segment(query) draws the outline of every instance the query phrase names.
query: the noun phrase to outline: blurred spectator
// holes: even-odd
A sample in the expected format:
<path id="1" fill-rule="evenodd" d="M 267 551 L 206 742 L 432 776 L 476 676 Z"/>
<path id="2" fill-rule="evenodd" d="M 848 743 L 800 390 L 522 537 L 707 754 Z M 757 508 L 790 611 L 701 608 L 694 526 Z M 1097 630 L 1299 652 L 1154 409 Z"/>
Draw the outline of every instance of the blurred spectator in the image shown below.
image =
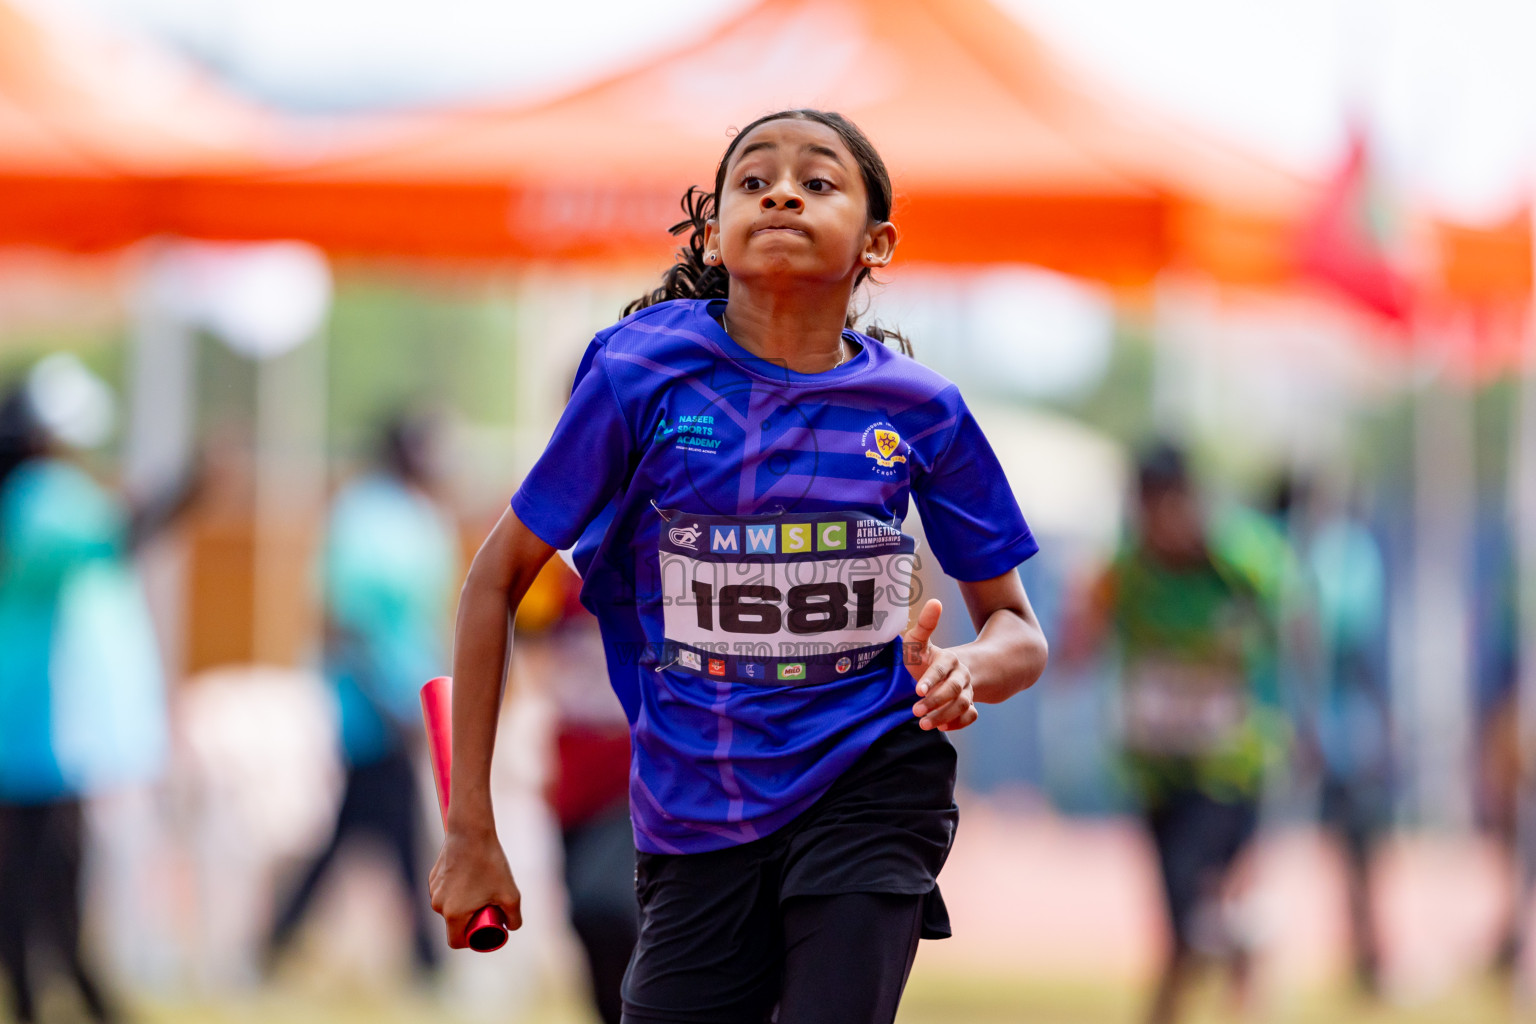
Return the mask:
<path id="1" fill-rule="evenodd" d="M 1295 659 L 1307 705 L 1300 714 L 1302 745 L 1318 792 L 1320 825 L 1340 843 L 1344 856 L 1352 966 L 1357 982 L 1367 993 L 1381 993 L 1381 961 L 1372 886 L 1372 861 L 1391 823 L 1392 799 L 1391 718 L 1386 663 L 1387 590 L 1384 553 L 1370 527 L 1349 503 L 1322 488 L 1291 480 L 1278 490 L 1273 511 L 1298 551 L 1307 581 L 1310 629 Z"/>
<path id="2" fill-rule="evenodd" d="M 1494 654 L 1485 670 L 1479 712 L 1477 797 L 1479 824 L 1495 839 L 1509 860 L 1512 883 L 1493 963 L 1494 971 L 1514 983 L 1524 981 L 1532 899 L 1536 891 L 1536 788 L 1529 748 L 1531 737 L 1519 684 L 1520 667 L 1515 572 L 1507 570 L 1500 579 L 1489 581 L 1496 597 L 1492 627 Z"/>
<path id="3" fill-rule="evenodd" d="M 1255 834 L 1265 769 L 1286 729 L 1262 691 L 1273 680 L 1276 554 L 1272 535 L 1256 529 L 1250 517 L 1220 531 L 1209 529 L 1181 450 L 1161 444 L 1144 454 L 1138 469 L 1138 520 L 1133 534 L 1088 595 L 1069 640 L 1068 653 L 1081 656 L 1107 638 L 1116 639 L 1122 660 L 1121 741 L 1132 792 L 1148 825 L 1156 851 L 1171 928 L 1170 953 L 1148 1014 L 1153 1024 L 1173 1021 L 1202 956 L 1228 964 L 1240 997 L 1246 997 L 1250 951 L 1226 909 L 1233 865 Z"/>
<path id="4" fill-rule="evenodd" d="M 84 473 L 48 455 L 49 440 L 23 387 L 12 390 L 0 405 L 0 611 L 0 954 L 18 1022 L 35 1021 L 36 1003 L 28 964 L 42 951 L 52 952 L 77 985 L 87 1012 L 94 1021 L 114 1018 L 97 979 L 85 963 L 80 950 L 80 876 L 84 828 L 81 799 L 55 749 L 50 663 L 53 629 L 64 584 L 71 571 L 90 560 L 113 558 L 126 539 L 126 519 L 118 505 Z"/>
<path id="5" fill-rule="evenodd" d="M 628 801 L 630 757 L 629 723 L 609 683 L 605 655 L 596 618 L 579 603 L 581 581 L 561 560 L 550 560 L 519 607 L 518 627 L 526 664 L 541 676 L 538 682 L 549 689 L 557 713 L 556 762 L 548 797 L 560 827 L 570 923 L 585 953 L 594 1004 L 604 1024 L 620 1024 L 622 1006 L 620 987 L 638 936 L 638 914 L 634 885 L 636 857 Z"/>
<path id="6" fill-rule="evenodd" d="M 427 420 L 402 417 L 389 422 L 380 437 L 376 468 L 345 485 L 335 498 L 327 526 L 322 559 L 325 636 L 323 670 L 338 700 L 340 745 L 346 764 L 345 785 L 332 836 L 277 914 L 264 958 L 270 971 L 296 931 L 337 854 L 351 838 L 371 838 L 384 844 L 393 860 L 409 908 L 415 968 L 425 976 L 436 968 L 442 937 L 429 922 L 426 899 L 426 866 L 420 857 L 422 807 L 415 758 L 421 737 L 419 686 L 449 667 L 444 641 L 457 566 L 456 545 L 450 524 L 429 494 L 436 476 L 433 429 Z"/>
<path id="7" fill-rule="evenodd" d="M 71 977 L 90 1019 L 105 1021 L 117 1016 L 81 952 L 81 871 L 85 834 L 82 799 L 99 786 L 149 777 L 160 768 L 166 736 L 163 678 L 150 622 L 126 556 L 181 512 L 197 486 L 195 474 L 132 512 L 56 451 L 56 439 L 89 445 L 104 440 L 111 423 L 110 392 L 71 356 L 53 356 L 0 399 L 0 960 L 18 1021 L 31 1022 L 37 1014 L 34 971 L 51 963 Z"/>
<path id="8" fill-rule="evenodd" d="M 1479 740 L 1479 797 L 1481 823 L 1508 855 L 1512 869 L 1510 899 L 1502 921 L 1492 968 L 1512 981 L 1518 979 L 1524 957 L 1532 895 L 1536 882 L 1530 838 L 1522 832 L 1530 827 L 1533 800 L 1530 773 L 1522 768 L 1519 700 L 1512 689 L 1483 718 Z"/>

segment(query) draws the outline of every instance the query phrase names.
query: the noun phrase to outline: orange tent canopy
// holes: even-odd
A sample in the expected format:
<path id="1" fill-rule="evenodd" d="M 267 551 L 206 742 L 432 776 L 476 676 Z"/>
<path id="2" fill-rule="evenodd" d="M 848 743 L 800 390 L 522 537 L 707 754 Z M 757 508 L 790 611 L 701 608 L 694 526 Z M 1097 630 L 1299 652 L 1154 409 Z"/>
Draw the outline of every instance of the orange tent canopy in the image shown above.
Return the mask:
<path id="1" fill-rule="evenodd" d="M 34 18 L 0 1 L 0 244 L 30 244 L 85 250 L 116 247 L 171 228 L 179 188 L 198 176 L 250 173 L 266 165 L 258 154 L 275 139 L 274 122 L 256 108 L 224 93 L 180 63 L 148 47 L 92 32 L 89 27 Z"/>
<path id="2" fill-rule="evenodd" d="M 708 183 L 730 127 L 782 106 L 809 105 L 841 110 L 866 128 L 886 158 L 897 184 L 902 259 L 961 263 L 1026 261 L 1114 284 L 1141 284 L 1168 266 L 1194 268 L 1229 284 L 1287 284 L 1295 277 L 1295 227 L 1316 200 L 1315 188 L 1086 82 L 1063 65 L 1031 34 L 985 0 L 764 0 L 699 42 L 545 104 L 393 117 L 359 126 L 373 141 L 321 162 L 299 160 L 293 128 L 151 48 L 26 15 L 0 0 L 0 243 L 104 250 L 159 233 L 223 239 L 307 238 L 335 253 L 433 258 L 663 260 L 673 243 L 660 228 L 677 218 L 677 201 L 686 185 Z M 1524 218 L 1495 232 L 1441 228 L 1441 281 L 1449 294 L 1479 300 L 1529 294 L 1530 230 Z"/>
<path id="3" fill-rule="evenodd" d="M 297 237 L 339 253 L 464 258 L 664 259 L 673 242 L 661 229 L 678 218 L 678 199 L 689 184 L 709 184 L 731 127 L 783 106 L 837 109 L 861 125 L 889 163 L 896 184 L 902 259 L 967 263 L 1022 261 L 1116 284 L 1140 284 L 1171 264 L 1190 263 L 1227 280 L 1270 282 L 1289 272 L 1289 232 L 1310 191 L 1295 179 L 1089 89 L 1016 22 L 983 0 L 765 0 L 697 43 L 548 103 L 523 108 L 472 108 L 393 121 L 390 141 L 300 172 L 246 177 L 199 191 L 186 230 L 232 238 Z"/>

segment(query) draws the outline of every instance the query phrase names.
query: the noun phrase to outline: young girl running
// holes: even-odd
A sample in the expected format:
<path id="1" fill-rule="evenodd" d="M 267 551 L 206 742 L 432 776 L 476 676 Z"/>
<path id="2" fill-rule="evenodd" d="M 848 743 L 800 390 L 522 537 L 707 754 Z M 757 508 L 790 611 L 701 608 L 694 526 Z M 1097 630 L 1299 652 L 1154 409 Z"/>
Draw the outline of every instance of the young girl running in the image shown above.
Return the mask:
<path id="1" fill-rule="evenodd" d="M 546 449 L 473 561 L 459 606 L 454 659 L 454 792 L 443 850 L 431 876 L 432 899 L 456 948 L 477 908 L 496 903 L 517 928 L 521 899 L 496 836 L 488 781 L 512 614 L 549 555 L 567 547 L 584 579 L 582 600 L 600 619 L 612 684 L 632 724 L 631 809 L 636 841 L 641 934 L 624 983 L 624 1019 L 634 1024 L 754 1022 L 855 1024 L 892 1021 L 920 937 L 949 934 L 936 882 L 956 829 L 954 749 L 942 734 L 976 721 L 976 703 L 999 702 L 1034 683 L 1046 664 L 1046 645 L 1015 568 L 1038 550 L 991 449 L 953 384 L 884 344 L 895 335 L 851 330 L 854 290 L 893 256 L 892 187 L 882 160 L 857 127 L 836 114 L 794 109 L 760 118 L 735 135 L 718 166 L 713 193 L 688 192 L 688 245 L 661 285 L 588 346 L 567 408 Z M 928 643 L 942 610 L 930 599 L 909 628 L 916 543 L 899 528 L 914 500 L 935 558 L 960 585 L 979 637 L 949 650 Z"/>

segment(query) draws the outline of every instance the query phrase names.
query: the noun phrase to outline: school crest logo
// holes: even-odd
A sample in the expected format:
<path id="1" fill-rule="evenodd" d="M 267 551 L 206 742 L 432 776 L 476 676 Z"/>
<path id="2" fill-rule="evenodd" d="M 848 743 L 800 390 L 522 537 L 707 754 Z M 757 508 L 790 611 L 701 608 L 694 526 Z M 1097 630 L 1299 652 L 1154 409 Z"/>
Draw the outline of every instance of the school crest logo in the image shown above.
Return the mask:
<path id="1" fill-rule="evenodd" d="M 853 662 L 849 657 L 843 656 L 835 663 L 835 670 L 839 673 L 845 673 L 851 669 Z"/>
<path id="2" fill-rule="evenodd" d="M 879 422 L 866 429 L 862 438 L 865 456 L 875 462 L 871 469 L 880 476 L 895 476 L 895 463 L 906 463 L 906 457 L 899 453 L 902 443 L 901 436 L 891 424 L 884 422 Z"/>

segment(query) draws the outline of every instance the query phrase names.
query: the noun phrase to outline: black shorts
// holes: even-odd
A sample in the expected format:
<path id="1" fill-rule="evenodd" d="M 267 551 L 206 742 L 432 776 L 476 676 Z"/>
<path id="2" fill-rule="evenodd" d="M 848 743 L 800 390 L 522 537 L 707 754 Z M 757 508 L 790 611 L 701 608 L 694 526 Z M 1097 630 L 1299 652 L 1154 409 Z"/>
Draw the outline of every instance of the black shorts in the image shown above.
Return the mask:
<path id="1" fill-rule="evenodd" d="M 1198 948 L 1204 938 L 1198 934 L 1199 912 L 1204 901 L 1215 898 L 1237 858 L 1254 837 L 1258 820 L 1256 801 L 1220 802 L 1195 789 L 1173 792 L 1160 806 L 1147 811 L 1147 820 L 1155 844 L 1169 919 L 1177 943 Z"/>
<path id="2" fill-rule="evenodd" d="M 710 1021 L 758 1020 L 764 1005 L 771 1010 L 784 980 L 784 904 L 792 899 L 875 893 L 907 898 L 923 938 L 942 938 L 951 932 L 936 880 L 951 847 L 959 813 L 954 801 L 956 753 L 944 733 L 920 729 L 915 718 L 884 735 L 807 810 L 774 833 L 745 844 L 700 854 L 638 854 L 636 884 L 641 916 L 640 939 L 624 982 L 625 1013 L 633 1020 Z M 906 948 L 914 940 L 910 936 L 892 936 L 891 941 Z"/>

